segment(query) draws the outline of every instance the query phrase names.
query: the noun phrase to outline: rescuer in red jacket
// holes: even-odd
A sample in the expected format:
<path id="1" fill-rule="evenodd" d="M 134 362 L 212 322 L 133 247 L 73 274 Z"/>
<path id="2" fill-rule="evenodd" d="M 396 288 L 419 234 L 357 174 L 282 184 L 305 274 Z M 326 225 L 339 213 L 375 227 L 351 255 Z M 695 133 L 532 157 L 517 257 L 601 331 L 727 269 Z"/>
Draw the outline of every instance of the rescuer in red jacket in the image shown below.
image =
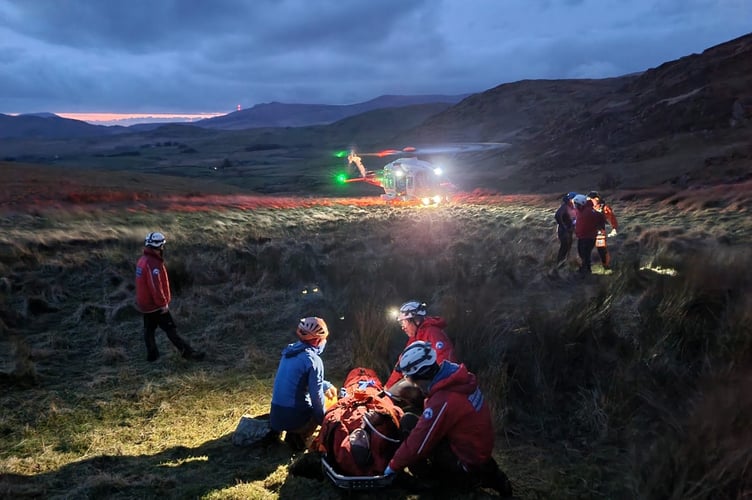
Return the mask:
<path id="1" fill-rule="evenodd" d="M 185 359 L 200 360 L 204 359 L 204 353 L 195 350 L 177 333 L 177 329 L 169 309 L 171 298 L 169 280 L 163 257 L 164 248 L 166 241 L 165 236 L 159 232 L 152 232 L 146 235 L 143 254 L 139 259 L 136 266 L 136 307 L 143 314 L 144 328 L 144 335 L 147 351 L 147 361 L 155 361 L 160 357 L 155 338 L 155 334 L 157 327 L 161 328 Z"/>
<path id="2" fill-rule="evenodd" d="M 604 215 L 594 209 L 592 201 L 587 199 L 585 195 L 576 195 L 573 201 L 578 213 L 575 228 L 575 232 L 578 242 L 577 248 L 581 263 L 579 271 L 582 274 L 591 274 L 591 256 L 599 231 L 604 230 L 606 221 Z"/>
<path id="3" fill-rule="evenodd" d="M 607 237 L 612 237 L 617 235 L 618 226 L 618 222 L 611 206 L 594 190 L 587 194 L 587 199 L 591 200 L 593 204 L 593 208 L 604 215 L 606 221 L 612 228 L 610 233 L 606 234 L 605 228 L 599 231 L 596 240 L 596 249 L 600 257 L 604 269 L 610 269 L 611 255 L 607 246 Z"/>
<path id="4" fill-rule="evenodd" d="M 465 365 L 446 361 L 437 364 L 437 354 L 429 342 L 417 341 L 410 344 L 400 356 L 399 367 L 404 376 L 420 387 L 426 396 L 423 411 L 415 426 L 397 450 L 384 471 L 384 475 L 395 474 L 407 467 L 418 477 L 445 482 L 449 486 L 466 489 L 481 486 L 495 489 L 503 497 L 512 496 L 512 487 L 506 475 L 501 471 L 492 455 L 495 436 L 490 410 L 478 385 L 475 375 L 467 370 Z"/>
<path id="5" fill-rule="evenodd" d="M 404 333 L 409 337 L 405 347 L 416 341 L 427 341 L 431 343 L 437 354 L 439 364 L 442 360 L 457 361 L 452 343 L 443 329 L 447 326 L 444 319 L 439 317 L 427 316 L 426 303 L 413 300 L 405 303 L 401 306 L 397 318 Z M 403 377 L 396 365 L 385 385 L 387 391 Z"/>

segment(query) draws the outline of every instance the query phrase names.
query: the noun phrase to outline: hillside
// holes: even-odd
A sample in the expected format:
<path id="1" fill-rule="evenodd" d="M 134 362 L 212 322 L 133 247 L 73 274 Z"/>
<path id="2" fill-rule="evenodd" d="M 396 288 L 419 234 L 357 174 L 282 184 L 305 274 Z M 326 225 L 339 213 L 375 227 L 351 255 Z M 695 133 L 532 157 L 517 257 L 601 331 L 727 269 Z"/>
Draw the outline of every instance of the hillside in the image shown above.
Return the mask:
<path id="1" fill-rule="evenodd" d="M 417 141 L 500 140 L 513 143 L 513 147 L 498 154 L 487 155 L 476 160 L 479 180 L 491 186 L 508 191 L 559 192 L 584 184 L 605 189 L 636 187 L 675 182 L 687 183 L 726 182 L 747 178 L 752 172 L 752 145 L 748 142 L 752 125 L 752 35 L 748 35 L 635 75 L 605 80 L 525 81 L 502 85 L 471 97 L 429 120 L 410 135 Z"/>

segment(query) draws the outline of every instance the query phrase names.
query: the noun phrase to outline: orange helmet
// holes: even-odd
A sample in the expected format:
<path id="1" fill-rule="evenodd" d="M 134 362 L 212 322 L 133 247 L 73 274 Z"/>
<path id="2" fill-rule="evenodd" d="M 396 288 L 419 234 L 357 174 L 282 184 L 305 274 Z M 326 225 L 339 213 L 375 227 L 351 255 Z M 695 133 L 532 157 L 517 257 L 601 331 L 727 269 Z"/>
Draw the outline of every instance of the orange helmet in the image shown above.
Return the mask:
<path id="1" fill-rule="evenodd" d="M 324 320 L 318 317 L 307 317 L 301 319 L 295 332 L 300 340 L 315 346 L 317 346 L 327 338 L 329 333 L 328 328 Z"/>

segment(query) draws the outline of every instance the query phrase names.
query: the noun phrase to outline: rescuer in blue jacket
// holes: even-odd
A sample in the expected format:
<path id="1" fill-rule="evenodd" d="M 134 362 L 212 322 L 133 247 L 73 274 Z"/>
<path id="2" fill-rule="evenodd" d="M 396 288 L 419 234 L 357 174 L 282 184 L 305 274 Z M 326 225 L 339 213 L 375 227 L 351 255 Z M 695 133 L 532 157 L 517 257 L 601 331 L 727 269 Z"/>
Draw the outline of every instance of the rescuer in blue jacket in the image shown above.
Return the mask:
<path id="1" fill-rule="evenodd" d="M 315 429 L 323 420 L 325 408 L 325 397 L 336 398 L 336 391 L 333 385 L 324 379 L 324 367 L 320 355 L 324 350 L 328 333 L 328 327 L 323 319 L 316 317 L 308 317 L 300 320 L 296 331 L 299 341 L 288 345 L 283 349 L 273 388 L 270 416 L 270 429 L 278 435 L 286 430 L 285 442 L 295 451 L 301 451 L 305 449 Z"/>

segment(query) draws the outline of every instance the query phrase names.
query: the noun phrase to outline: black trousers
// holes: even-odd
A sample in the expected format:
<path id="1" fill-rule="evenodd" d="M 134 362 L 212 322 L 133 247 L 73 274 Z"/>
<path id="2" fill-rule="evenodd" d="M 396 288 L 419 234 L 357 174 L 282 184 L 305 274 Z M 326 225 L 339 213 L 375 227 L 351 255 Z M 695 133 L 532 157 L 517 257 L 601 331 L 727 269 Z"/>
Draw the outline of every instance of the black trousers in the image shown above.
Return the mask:
<path id="1" fill-rule="evenodd" d="M 437 482 L 451 488 L 457 488 L 463 490 L 471 489 L 481 485 L 491 485 L 497 474 L 505 476 L 498 467 L 496 461 L 492 458 L 484 464 L 474 469 L 467 469 L 452 451 L 447 440 L 441 440 L 428 459 L 409 466 L 410 472 L 418 478 Z"/>
<path id="2" fill-rule="evenodd" d="M 570 251 L 573 241 L 573 234 L 571 231 L 564 229 L 560 227 L 558 230 L 558 238 L 560 242 L 560 247 L 557 256 L 557 263 L 564 261 L 567 257 Z"/>
<path id="3" fill-rule="evenodd" d="M 579 269 L 579 273 L 587 274 L 591 273 L 591 256 L 593 249 L 595 246 L 595 238 L 589 238 L 585 239 L 578 239 L 577 244 L 578 254 L 581 260 L 581 265 Z"/>
<path id="4" fill-rule="evenodd" d="M 175 346 L 183 357 L 187 357 L 191 355 L 193 351 L 190 345 L 183 338 L 178 335 L 176 326 L 170 312 L 155 311 L 143 314 L 144 326 L 144 335 L 147 351 L 147 359 L 154 360 L 159 357 L 159 352 L 156 344 L 155 333 L 158 327 L 164 331 L 169 339 Z"/>

